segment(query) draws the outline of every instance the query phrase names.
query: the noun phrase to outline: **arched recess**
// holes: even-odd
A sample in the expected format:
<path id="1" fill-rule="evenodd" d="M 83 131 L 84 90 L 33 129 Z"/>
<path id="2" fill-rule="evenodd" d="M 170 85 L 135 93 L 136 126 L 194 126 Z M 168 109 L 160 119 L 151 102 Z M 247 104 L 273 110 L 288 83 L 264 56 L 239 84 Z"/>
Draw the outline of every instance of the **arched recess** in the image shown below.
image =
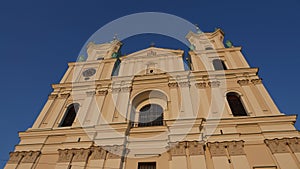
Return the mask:
<path id="1" fill-rule="evenodd" d="M 246 116 L 248 115 L 244 105 L 241 98 L 240 94 L 239 94 L 235 92 L 229 92 L 226 94 L 226 98 L 231 111 L 234 117 L 235 116 Z"/>
<path id="2" fill-rule="evenodd" d="M 63 127 L 72 126 L 72 125 L 74 121 L 79 108 L 79 104 L 78 103 L 74 103 L 72 104 L 71 104 L 68 106 L 66 111 L 59 126 L 59 127 Z"/>
<path id="3" fill-rule="evenodd" d="M 168 105 L 168 100 L 166 95 L 160 91 L 156 90 L 148 90 L 138 94 L 134 97 L 132 101 L 132 105 L 130 117 L 131 127 L 135 127 L 158 126 L 163 125 L 163 121 Z"/>

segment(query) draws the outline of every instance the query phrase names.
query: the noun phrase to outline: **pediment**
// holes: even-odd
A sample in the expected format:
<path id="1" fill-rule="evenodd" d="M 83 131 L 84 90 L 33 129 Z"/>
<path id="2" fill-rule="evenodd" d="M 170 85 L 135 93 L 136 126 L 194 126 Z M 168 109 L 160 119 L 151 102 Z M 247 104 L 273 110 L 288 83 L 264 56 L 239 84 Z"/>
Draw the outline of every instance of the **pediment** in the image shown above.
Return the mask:
<path id="1" fill-rule="evenodd" d="M 182 57 L 182 56 L 184 52 L 183 50 L 166 49 L 164 48 L 149 47 L 149 48 L 144 49 L 130 54 L 122 57 L 120 58 L 121 60 L 128 59 L 135 59 L 144 58 L 142 59 L 149 58 L 167 57 L 169 56 L 177 56 Z"/>

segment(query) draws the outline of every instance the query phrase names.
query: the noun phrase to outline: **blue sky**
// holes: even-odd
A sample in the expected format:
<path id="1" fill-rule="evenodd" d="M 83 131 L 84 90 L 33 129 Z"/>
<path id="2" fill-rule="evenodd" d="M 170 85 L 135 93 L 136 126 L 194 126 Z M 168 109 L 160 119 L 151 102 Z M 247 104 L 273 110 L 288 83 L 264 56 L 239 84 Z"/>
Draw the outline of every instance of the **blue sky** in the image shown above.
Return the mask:
<path id="1" fill-rule="evenodd" d="M 23 131 L 32 125 L 44 104 L 51 89 L 50 84 L 58 83 L 67 68 L 67 63 L 76 60 L 82 46 L 92 34 L 107 23 L 122 16 L 139 12 L 164 12 L 179 16 L 193 23 L 198 24 L 203 31 L 213 31 L 217 26 L 224 30 L 226 38 L 231 40 L 237 46 L 242 46 L 244 55 L 252 67 L 260 67 L 259 75 L 263 78 L 263 82 L 281 111 L 287 114 L 298 114 L 299 97 L 300 93 L 298 87 L 300 81 L 299 77 L 300 53 L 299 48 L 300 12 L 300 0 L 274 1 L 261 1 L 255 0 L 242 2 L 237 0 L 227 1 L 192 0 L 182 1 L 177 0 L 169 1 L 160 1 L 156 0 L 146 1 L 126 0 L 122 1 L 76 0 L 54 0 L 42 1 L 34 0 L 18 1 L 14 0 L 8 1 L 2 0 L 0 4 L 0 47 L 1 55 L 0 70 L 2 78 L 0 85 L 2 98 L 0 98 L 1 110 L 0 126 L 4 135 L 0 140 L 0 152 L 1 168 L 8 158 L 8 154 L 18 142 L 18 131 Z M 157 36 L 138 36 L 127 39 L 123 48 L 124 54 L 148 47 L 153 41 L 157 47 L 184 48 L 181 44 L 169 38 Z M 300 121 L 295 124 L 300 129 Z"/>

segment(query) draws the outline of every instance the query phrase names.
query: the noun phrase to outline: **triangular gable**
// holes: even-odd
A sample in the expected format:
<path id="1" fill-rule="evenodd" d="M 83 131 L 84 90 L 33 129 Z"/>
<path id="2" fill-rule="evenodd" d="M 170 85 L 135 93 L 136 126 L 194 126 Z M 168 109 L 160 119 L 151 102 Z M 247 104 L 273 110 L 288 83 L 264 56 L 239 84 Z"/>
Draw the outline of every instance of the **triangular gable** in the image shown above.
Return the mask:
<path id="1" fill-rule="evenodd" d="M 122 57 L 120 59 L 122 60 L 127 59 L 125 60 L 130 59 L 147 58 L 159 57 L 166 56 L 178 56 L 182 57 L 182 56 L 184 52 L 183 50 L 166 49 L 164 48 L 149 47 L 149 48 L 144 49 L 130 54 Z"/>

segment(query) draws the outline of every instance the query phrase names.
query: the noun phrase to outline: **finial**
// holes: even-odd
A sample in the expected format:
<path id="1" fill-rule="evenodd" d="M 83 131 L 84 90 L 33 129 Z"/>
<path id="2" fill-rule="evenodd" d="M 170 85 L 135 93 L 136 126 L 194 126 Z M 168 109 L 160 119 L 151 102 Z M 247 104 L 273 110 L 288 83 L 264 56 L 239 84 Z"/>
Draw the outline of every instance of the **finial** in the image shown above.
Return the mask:
<path id="1" fill-rule="evenodd" d="M 233 47 L 233 43 L 229 40 L 226 40 L 225 45 L 229 48 Z"/>
<path id="2" fill-rule="evenodd" d="M 85 56 L 84 55 L 80 55 L 78 59 L 78 62 L 82 62 L 86 60 Z"/>
<path id="3" fill-rule="evenodd" d="M 113 37 L 113 40 L 118 40 L 117 35 L 119 34 L 115 33 Z"/>
<path id="4" fill-rule="evenodd" d="M 200 29 L 198 25 L 199 24 L 195 24 L 198 35 L 199 34 L 203 33 Z"/>

